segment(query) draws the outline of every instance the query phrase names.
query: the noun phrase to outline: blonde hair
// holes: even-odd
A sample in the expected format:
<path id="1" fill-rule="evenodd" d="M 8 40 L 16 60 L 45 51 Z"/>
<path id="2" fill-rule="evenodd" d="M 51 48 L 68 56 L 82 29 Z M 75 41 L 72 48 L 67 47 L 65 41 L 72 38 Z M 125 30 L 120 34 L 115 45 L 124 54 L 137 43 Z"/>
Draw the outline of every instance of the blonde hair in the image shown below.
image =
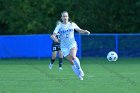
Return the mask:
<path id="1" fill-rule="evenodd" d="M 57 21 L 56 24 L 57 25 L 61 24 L 61 21 Z"/>
<path id="2" fill-rule="evenodd" d="M 62 13 L 61 11 L 61 16 L 65 13 L 67 13 L 69 15 L 67 11 L 63 11 Z"/>
<path id="3" fill-rule="evenodd" d="M 60 20 L 57 21 L 56 24 L 57 25 L 61 24 L 62 22 L 61 18 Z M 67 11 L 63 11 L 62 13 L 61 11 L 61 16 L 65 13 L 67 13 L 69 17 L 69 15 Z M 72 23 L 72 21 L 68 21 L 71 23 Z M 69 18 L 68 17 L 68 19 L 69 19 Z"/>

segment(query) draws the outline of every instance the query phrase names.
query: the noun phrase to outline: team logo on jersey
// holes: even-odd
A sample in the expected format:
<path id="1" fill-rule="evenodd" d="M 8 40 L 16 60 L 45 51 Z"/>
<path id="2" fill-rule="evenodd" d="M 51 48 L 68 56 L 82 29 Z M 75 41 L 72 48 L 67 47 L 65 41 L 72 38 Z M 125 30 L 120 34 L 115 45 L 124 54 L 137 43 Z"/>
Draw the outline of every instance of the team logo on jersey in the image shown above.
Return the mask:
<path id="1" fill-rule="evenodd" d="M 73 31 L 73 29 L 70 29 L 66 30 L 61 30 L 60 33 L 61 34 Z"/>

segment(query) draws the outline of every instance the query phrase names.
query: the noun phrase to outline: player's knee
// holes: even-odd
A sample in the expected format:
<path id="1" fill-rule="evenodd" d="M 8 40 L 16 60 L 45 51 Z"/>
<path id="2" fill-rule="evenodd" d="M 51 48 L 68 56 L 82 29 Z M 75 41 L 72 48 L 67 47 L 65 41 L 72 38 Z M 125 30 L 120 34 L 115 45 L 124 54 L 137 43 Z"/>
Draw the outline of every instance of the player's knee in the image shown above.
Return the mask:
<path id="1" fill-rule="evenodd" d="M 63 58 L 63 54 L 62 56 L 60 53 L 59 58 Z"/>
<path id="2" fill-rule="evenodd" d="M 72 56 L 72 58 L 74 61 L 77 57 L 76 56 Z"/>
<path id="3" fill-rule="evenodd" d="M 52 56 L 52 59 L 56 59 L 56 56 Z"/>

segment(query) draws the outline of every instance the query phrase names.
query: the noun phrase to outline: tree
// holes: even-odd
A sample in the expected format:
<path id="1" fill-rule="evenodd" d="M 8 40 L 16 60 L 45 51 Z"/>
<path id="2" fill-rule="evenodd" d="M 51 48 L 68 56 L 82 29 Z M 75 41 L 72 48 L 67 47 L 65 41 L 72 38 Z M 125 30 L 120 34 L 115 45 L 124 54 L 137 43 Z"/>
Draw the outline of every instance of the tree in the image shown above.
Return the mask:
<path id="1" fill-rule="evenodd" d="M 68 1 L 62 0 L 32 0 L 34 1 L 28 0 L 0 0 L 0 34 L 38 34 L 51 33 L 54 29 L 56 22 L 56 21 L 60 19 L 60 13 L 65 10 L 69 12 L 70 17 L 72 21 L 76 22 L 81 28 L 86 29 L 92 32 L 97 33 L 138 33 L 140 29 L 140 20 L 139 15 L 140 17 L 140 10 L 139 12 L 140 6 L 140 0 L 66 0 Z"/>

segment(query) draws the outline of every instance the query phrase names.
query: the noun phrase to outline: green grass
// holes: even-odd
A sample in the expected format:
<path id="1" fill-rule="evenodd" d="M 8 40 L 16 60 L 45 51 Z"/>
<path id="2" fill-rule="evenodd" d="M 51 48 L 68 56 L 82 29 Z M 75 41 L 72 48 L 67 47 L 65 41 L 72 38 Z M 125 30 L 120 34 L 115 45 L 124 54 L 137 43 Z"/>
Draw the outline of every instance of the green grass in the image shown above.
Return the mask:
<path id="1" fill-rule="evenodd" d="M 52 70 L 48 69 L 49 60 L 47 59 L 43 59 L 39 60 L 35 59 L 1 59 L 0 62 L 0 93 L 140 93 L 140 88 L 139 90 L 140 84 L 140 58 L 126 58 L 120 59 L 116 62 L 109 62 L 104 58 L 82 58 L 81 61 L 81 65 L 85 73 L 84 81 L 80 81 L 74 73 L 71 68 L 70 63 L 67 62 L 69 61 L 64 60 L 63 68 L 62 72 L 58 70 L 58 59 L 55 63 Z"/>

